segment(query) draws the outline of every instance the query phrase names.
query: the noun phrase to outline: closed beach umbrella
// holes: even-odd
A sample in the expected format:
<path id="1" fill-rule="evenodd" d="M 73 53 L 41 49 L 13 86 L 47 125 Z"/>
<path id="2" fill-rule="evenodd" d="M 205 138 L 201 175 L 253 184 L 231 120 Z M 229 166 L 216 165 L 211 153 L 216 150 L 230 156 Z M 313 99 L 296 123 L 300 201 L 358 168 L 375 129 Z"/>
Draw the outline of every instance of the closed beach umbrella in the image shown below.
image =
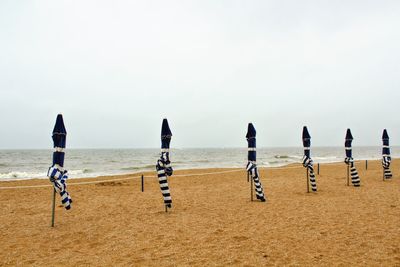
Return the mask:
<path id="1" fill-rule="evenodd" d="M 352 145 L 353 137 L 350 129 L 347 129 L 345 140 L 345 151 L 346 155 L 345 162 L 350 168 L 350 169 L 352 184 L 356 187 L 360 186 L 360 179 L 357 170 L 356 171 L 354 160 L 352 156 Z"/>
<path id="2" fill-rule="evenodd" d="M 262 185 L 260 181 L 259 174 L 256 162 L 256 131 L 252 123 L 248 123 L 248 130 L 246 136 L 246 137 L 248 144 L 248 162 L 246 168 L 247 171 L 253 180 L 254 181 L 256 196 L 260 201 L 265 202 L 266 200 L 264 194 Z"/>
<path id="3" fill-rule="evenodd" d="M 167 119 L 163 119 L 161 133 L 161 152 L 160 157 L 157 162 L 156 167 L 160 186 L 166 208 L 172 208 L 172 201 L 168 184 L 167 177 L 172 175 L 173 171 L 170 163 L 169 154 L 170 143 L 172 135 L 171 131 L 169 127 Z"/>
<path id="4" fill-rule="evenodd" d="M 389 137 L 386 129 L 384 129 L 382 137 L 383 145 L 382 150 L 382 154 L 383 158 L 382 161 L 383 171 L 384 169 L 383 178 L 386 179 L 390 179 L 392 178 L 392 174 L 390 168 L 391 159 L 390 152 L 389 141 Z"/>
<path id="5" fill-rule="evenodd" d="M 71 207 L 72 201 L 69 194 L 67 190 L 66 180 L 68 179 L 67 172 L 64 168 L 64 161 L 66 141 L 66 135 L 67 133 L 64 124 L 62 114 L 58 114 L 52 135 L 54 149 L 53 156 L 53 162 L 52 166 L 48 169 L 48 176 L 53 185 L 56 192 L 60 194 L 62 204 L 68 211 Z"/>
<path id="6" fill-rule="evenodd" d="M 315 176 L 313 166 L 313 162 L 311 158 L 310 153 L 311 137 L 306 126 L 304 126 L 302 136 L 304 151 L 303 162 L 302 160 L 303 165 L 308 171 L 308 175 L 307 179 L 309 179 L 309 184 L 311 184 L 311 187 L 312 191 L 316 192 L 317 188 Z"/>

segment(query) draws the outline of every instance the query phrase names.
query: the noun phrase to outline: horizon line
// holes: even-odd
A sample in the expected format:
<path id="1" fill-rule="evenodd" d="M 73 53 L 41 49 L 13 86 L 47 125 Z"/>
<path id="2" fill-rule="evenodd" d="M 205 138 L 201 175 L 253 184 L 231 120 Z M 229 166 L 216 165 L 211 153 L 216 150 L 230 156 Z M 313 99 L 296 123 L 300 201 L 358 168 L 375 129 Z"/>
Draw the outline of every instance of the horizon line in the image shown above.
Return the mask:
<path id="1" fill-rule="evenodd" d="M 120 150 L 127 149 L 144 149 L 142 150 L 151 149 L 160 149 L 160 147 L 73 147 L 69 148 L 66 148 L 66 150 L 115 150 L 122 149 Z M 228 146 L 224 147 L 173 147 L 169 149 L 246 149 L 248 146 Z M 2 150 L 53 150 L 52 146 L 47 148 L 0 148 L 0 152 Z M 303 148 L 303 146 L 260 146 L 259 149 L 263 149 L 268 148 L 272 149 L 277 148 Z M 310 148 L 344 148 L 344 146 L 337 146 L 333 145 L 321 146 L 317 145 Z M 359 147 L 383 147 L 380 145 L 357 145 L 352 148 Z M 389 147 L 396 147 L 400 146 L 400 145 L 392 145 Z"/>

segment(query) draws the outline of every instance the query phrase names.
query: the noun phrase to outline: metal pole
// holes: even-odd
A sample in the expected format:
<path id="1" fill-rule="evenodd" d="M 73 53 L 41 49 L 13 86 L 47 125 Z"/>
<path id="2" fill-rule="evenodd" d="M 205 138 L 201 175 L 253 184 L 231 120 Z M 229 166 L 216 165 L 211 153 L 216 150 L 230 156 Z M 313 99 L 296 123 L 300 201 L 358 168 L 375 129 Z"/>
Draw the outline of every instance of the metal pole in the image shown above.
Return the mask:
<path id="1" fill-rule="evenodd" d="M 141 191 L 144 192 L 144 177 L 145 176 L 141 175 Z"/>
<path id="2" fill-rule="evenodd" d="M 318 163 L 317 168 L 317 173 L 319 176 L 320 172 L 320 163 Z"/>
<path id="3" fill-rule="evenodd" d="M 365 167 L 367 171 L 368 168 L 368 160 L 365 161 Z"/>
<path id="4" fill-rule="evenodd" d="M 53 188 L 52 206 L 52 214 L 51 227 L 54 227 L 55 215 L 55 202 L 56 194 L 56 190 Z"/>
<path id="5" fill-rule="evenodd" d="M 347 186 L 349 186 L 349 165 L 347 165 Z"/>
<path id="6" fill-rule="evenodd" d="M 309 177 L 308 179 L 309 175 L 309 170 L 307 167 L 306 171 L 306 175 L 307 189 L 307 193 L 309 193 Z"/>
<path id="7" fill-rule="evenodd" d="M 253 179 L 251 179 L 250 187 L 251 195 L 251 201 L 253 201 Z"/>

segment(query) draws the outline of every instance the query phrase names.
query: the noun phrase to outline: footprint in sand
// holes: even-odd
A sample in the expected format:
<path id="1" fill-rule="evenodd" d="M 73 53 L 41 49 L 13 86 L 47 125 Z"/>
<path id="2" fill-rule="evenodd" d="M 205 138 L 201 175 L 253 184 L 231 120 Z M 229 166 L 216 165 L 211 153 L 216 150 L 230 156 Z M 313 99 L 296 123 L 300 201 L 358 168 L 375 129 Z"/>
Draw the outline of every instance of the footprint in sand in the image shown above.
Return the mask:
<path id="1" fill-rule="evenodd" d="M 237 241 L 242 241 L 250 239 L 249 238 L 245 236 L 234 236 L 233 238 Z"/>

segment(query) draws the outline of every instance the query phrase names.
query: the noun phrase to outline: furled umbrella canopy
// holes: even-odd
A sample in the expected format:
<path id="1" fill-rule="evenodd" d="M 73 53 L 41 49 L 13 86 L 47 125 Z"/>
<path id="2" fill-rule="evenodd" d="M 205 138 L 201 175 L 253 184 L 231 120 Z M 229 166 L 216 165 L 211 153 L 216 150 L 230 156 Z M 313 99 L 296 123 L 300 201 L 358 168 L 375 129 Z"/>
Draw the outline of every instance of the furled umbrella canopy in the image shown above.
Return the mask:
<path id="1" fill-rule="evenodd" d="M 302 136 L 304 151 L 304 155 L 310 158 L 310 151 L 311 141 L 311 137 L 306 126 L 304 126 L 303 129 Z"/>
<path id="2" fill-rule="evenodd" d="M 172 135 L 167 119 L 163 119 L 161 131 L 161 153 L 156 165 L 156 170 L 157 170 L 160 187 L 164 199 L 164 203 L 167 209 L 172 207 L 172 199 L 170 193 L 167 177 L 172 175 L 173 171 L 170 162 L 169 153 L 170 143 Z"/>
<path id="3" fill-rule="evenodd" d="M 353 137 L 350 129 L 347 129 L 345 139 L 345 146 L 346 158 L 352 158 L 352 145 Z"/>
<path id="4" fill-rule="evenodd" d="M 392 178 L 392 174 L 390 168 L 391 159 L 389 141 L 389 137 L 386 129 L 384 129 L 382 136 L 383 147 L 382 148 L 382 165 L 384 170 L 384 174 L 383 175 L 384 179 L 390 179 Z"/>
<path id="5" fill-rule="evenodd" d="M 252 123 L 249 123 L 247 132 L 246 137 L 248 144 L 248 162 L 246 168 L 249 174 L 252 178 L 254 182 L 256 195 L 257 199 L 258 199 L 263 202 L 266 201 L 265 198 L 262 185 L 260 181 L 259 174 L 256 162 L 256 131 Z"/>
<path id="6" fill-rule="evenodd" d="M 308 169 L 308 176 L 309 182 L 311 186 L 312 191 L 316 192 L 317 188 L 315 176 L 313 166 L 313 162 L 311 158 L 310 148 L 311 144 L 311 137 L 306 126 L 303 127 L 302 137 L 304 152 L 303 160 L 302 162 L 304 167 Z"/>
<path id="7" fill-rule="evenodd" d="M 68 179 L 67 172 L 64 168 L 64 162 L 66 142 L 66 137 L 67 133 L 64 124 L 62 114 L 58 114 L 52 135 L 54 149 L 53 156 L 53 162 L 52 166 L 48 169 L 48 176 L 50 180 L 53 184 L 55 190 L 59 193 L 61 197 L 61 201 L 64 207 L 68 210 L 71 208 L 72 201 L 69 194 L 67 190 L 66 180 Z"/>
<path id="8" fill-rule="evenodd" d="M 164 149 L 168 149 L 170 148 L 170 144 L 172 135 L 172 133 L 169 126 L 168 121 L 167 119 L 163 119 L 161 131 L 161 148 Z"/>
<path id="9" fill-rule="evenodd" d="M 350 170 L 351 177 L 352 183 L 355 187 L 359 187 L 360 185 L 360 179 L 357 170 L 356 171 L 354 160 L 352 156 L 352 145 L 353 137 L 350 129 L 347 129 L 347 130 L 345 138 L 345 152 L 346 154 L 345 163 L 349 166 Z"/>

